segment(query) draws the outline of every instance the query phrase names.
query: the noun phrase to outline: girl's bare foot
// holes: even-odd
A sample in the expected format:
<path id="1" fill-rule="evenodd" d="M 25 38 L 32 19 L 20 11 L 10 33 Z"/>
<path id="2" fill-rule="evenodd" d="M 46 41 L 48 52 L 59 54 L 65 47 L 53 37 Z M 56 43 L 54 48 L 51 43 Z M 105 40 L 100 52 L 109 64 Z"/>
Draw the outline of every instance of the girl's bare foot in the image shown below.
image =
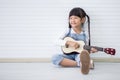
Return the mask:
<path id="1" fill-rule="evenodd" d="M 89 52 L 86 50 L 85 50 L 80 53 L 80 58 L 81 66 L 80 64 L 81 70 L 81 72 L 84 74 L 88 74 L 89 73 L 90 65 L 90 59 Z"/>

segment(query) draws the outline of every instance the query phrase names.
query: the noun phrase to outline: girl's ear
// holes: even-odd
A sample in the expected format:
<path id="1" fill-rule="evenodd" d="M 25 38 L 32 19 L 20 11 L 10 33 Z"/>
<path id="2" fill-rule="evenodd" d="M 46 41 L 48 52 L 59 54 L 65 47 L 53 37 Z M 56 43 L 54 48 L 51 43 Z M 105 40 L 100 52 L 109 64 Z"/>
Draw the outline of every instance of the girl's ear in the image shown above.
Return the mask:
<path id="1" fill-rule="evenodd" d="M 80 22 L 85 23 L 86 19 L 86 17 L 82 18 L 82 21 Z"/>

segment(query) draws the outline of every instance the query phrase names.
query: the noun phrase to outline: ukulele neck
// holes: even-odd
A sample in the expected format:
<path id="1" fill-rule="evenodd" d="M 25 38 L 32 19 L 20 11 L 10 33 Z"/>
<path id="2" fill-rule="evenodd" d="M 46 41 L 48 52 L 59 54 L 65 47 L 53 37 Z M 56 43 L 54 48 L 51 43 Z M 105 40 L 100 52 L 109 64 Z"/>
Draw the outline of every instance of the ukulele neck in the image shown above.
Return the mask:
<path id="1" fill-rule="evenodd" d="M 84 49 L 88 50 L 89 51 L 92 49 L 90 48 L 94 48 L 98 50 L 99 51 L 103 51 L 105 49 L 101 47 L 92 46 L 84 45 Z"/>

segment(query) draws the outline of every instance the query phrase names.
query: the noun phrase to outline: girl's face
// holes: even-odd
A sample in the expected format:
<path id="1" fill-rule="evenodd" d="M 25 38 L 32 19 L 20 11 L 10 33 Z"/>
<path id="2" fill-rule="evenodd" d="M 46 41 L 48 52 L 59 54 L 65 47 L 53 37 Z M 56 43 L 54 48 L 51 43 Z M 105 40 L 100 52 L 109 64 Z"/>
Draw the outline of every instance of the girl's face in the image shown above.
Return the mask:
<path id="1" fill-rule="evenodd" d="M 70 15 L 69 22 L 72 28 L 76 28 L 81 26 L 82 22 L 83 23 L 81 18 L 77 16 L 73 16 L 75 15 L 71 16 Z"/>

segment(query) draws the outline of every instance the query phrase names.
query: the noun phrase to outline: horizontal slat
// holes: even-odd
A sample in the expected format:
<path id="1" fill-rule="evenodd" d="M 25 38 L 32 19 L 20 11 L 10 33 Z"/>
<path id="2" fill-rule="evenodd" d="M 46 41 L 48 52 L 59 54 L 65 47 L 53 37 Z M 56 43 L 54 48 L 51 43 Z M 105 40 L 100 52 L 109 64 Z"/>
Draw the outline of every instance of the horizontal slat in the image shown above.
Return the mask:
<path id="1" fill-rule="evenodd" d="M 69 11 L 74 7 L 79 6 L 77 7 L 82 7 L 90 17 L 91 21 L 91 41 L 93 45 L 95 45 L 105 47 L 111 47 L 116 48 L 117 52 L 115 57 L 120 57 L 120 54 L 117 54 L 120 52 L 119 47 L 120 47 L 119 43 L 120 43 L 119 37 L 120 33 L 120 29 L 119 25 L 120 21 L 120 1 L 118 0 L 68 0 L 0 0 L 0 58 L 4 57 L 21 57 L 19 58 L 26 57 L 50 57 L 56 53 L 60 53 L 61 52 L 55 50 L 55 47 L 53 43 L 56 38 L 63 32 L 64 28 L 68 27 L 68 19 Z M 94 57 L 109 57 L 106 55 L 94 55 Z M 60 46 L 59 49 L 61 49 Z"/>

